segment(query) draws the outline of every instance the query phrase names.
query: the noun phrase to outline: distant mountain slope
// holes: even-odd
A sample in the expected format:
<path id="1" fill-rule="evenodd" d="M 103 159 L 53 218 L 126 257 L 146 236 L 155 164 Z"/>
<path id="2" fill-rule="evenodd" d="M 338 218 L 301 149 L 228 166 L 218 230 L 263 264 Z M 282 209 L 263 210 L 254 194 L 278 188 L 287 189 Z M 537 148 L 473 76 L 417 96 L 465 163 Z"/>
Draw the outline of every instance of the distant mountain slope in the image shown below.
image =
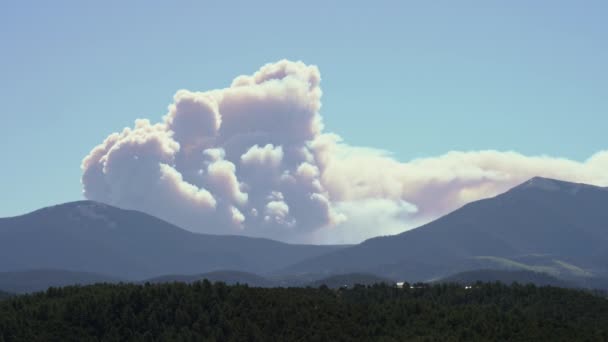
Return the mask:
<path id="1" fill-rule="evenodd" d="M 196 274 L 221 269 L 229 269 L 260 273 L 272 271 L 311 257 L 317 256 L 343 248 L 339 246 L 292 245 L 266 239 L 237 236 L 223 236 L 196 234 L 182 229 L 152 216 L 136 211 L 124 210 L 103 204 L 89 201 L 81 201 L 45 208 L 22 216 L 0 219 L 0 271 L 8 271 L 32 269 L 65 269 L 106 274 L 133 280 L 143 279 L 166 274 Z"/>
<path id="2" fill-rule="evenodd" d="M 346 286 L 350 287 L 357 284 L 362 285 L 370 285 L 382 283 L 389 284 L 394 284 L 395 282 L 389 279 L 377 276 L 372 274 L 354 273 L 350 273 L 348 274 L 343 274 L 330 276 L 326 278 L 315 281 L 306 285 L 313 287 L 318 287 L 322 285 L 325 285 L 331 288 L 337 288 Z"/>
<path id="3" fill-rule="evenodd" d="M 478 281 L 485 282 L 501 282 L 508 285 L 515 282 L 522 284 L 534 284 L 538 286 L 546 286 L 548 285 L 560 287 L 573 287 L 573 285 L 564 281 L 543 273 L 528 271 L 489 270 L 473 270 L 454 274 L 439 280 L 436 282 L 445 283 L 449 283 L 472 284 Z"/>
<path id="4" fill-rule="evenodd" d="M 12 296 L 13 295 L 7 292 L 1 291 L 0 292 L 0 300 L 6 299 Z"/>
<path id="5" fill-rule="evenodd" d="M 593 273 L 589 271 L 565 261 L 557 259 L 555 255 L 530 254 L 532 255 L 525 255 L 508 257 L 490 256 L 477 256 L 469 258 L 460 263 L 458 269 L 499 269 L 517 271 L 527 271 L 546 274 L 555 277 L 576 282 L 580 282 L 594 277 Z"/>
<path id="6" fill-rule="evenodd" d="M 0 272 L 0 289 L 13 293 L 27 293 L 40 291 L 44 291 L 50 287 L 61 287 L 71 285 L 86 285 L 98 283 L 115 283 L 123 281 L 119 278 L 98 274 L 83 272 L 76 272 L 61 270 L 32 270 L 28 271 L 8 272 Z"/>
<path id="7" fill-rule="evenodd" d="M 579 270 L 590 275 L 608 275 L 608 189 L 604 188 L 536 177 L 496 197 L 471 203 L 433 222 L 395 236 L 373 238 L 358 245 L 304 261 L 286 269 L 285 273 L 326 273 L 369 272 L 399 280 L 422 281 L 439 278 L 455 272 L 472 269 L 471 259 L 482 256 L 498 258 L 514 258 L 518 256 L 538 254 L 562 262 L 573 270 Z"/>
<path id="8" fill-rule="evenodd" d="M 220 270 L 197 275 L 169 275 L 148 279 L 143 282 L 156 283 L 160 283 L 181 282 L 190 283 L 206 279 L 212 282 L 223 282 L 227 284 L 234 284 L 238 283 L 256 287 L 272 287 L 278 285 L 274 281 L 252 273 L 238 271 Z"/>

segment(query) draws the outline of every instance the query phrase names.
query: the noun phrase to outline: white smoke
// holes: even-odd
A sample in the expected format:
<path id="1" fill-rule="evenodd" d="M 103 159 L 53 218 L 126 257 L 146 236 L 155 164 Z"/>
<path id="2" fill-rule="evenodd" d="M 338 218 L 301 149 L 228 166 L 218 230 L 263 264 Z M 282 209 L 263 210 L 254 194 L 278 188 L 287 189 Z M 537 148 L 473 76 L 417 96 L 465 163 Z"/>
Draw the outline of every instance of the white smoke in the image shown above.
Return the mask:
<path id="1" fill-rule="evenodd" d="M 315 66 L 283 60 L 264 66 L 252 76 L 238 76 L 228 88 L 202 92 L 178 91 L 161 122 L 154 124 L 147 120 L 136 120 L 134 127 L 110 135 L 103 143 L 92 150 L 82 163 L 84 195 L 89 199 L 146 212 L 196 232 L 260 236 L 291 242 L 326 243 L 343 242 L 352 243 L 377 235 L 394 234 L 444 214 L 470 201 L 495 195 L 535 175 L 608 186 L 608 151 L 601 151 L 583 163 L 564 159 L 545 157 L 529 157 L 513 152 L 484 151 L 474 152 L 450 152 L 440 157 L 420 159 L 404 163 L 397 161 L 386 152 L 346 145 L 336 134 L 322 132 L 320 72 Z"/>

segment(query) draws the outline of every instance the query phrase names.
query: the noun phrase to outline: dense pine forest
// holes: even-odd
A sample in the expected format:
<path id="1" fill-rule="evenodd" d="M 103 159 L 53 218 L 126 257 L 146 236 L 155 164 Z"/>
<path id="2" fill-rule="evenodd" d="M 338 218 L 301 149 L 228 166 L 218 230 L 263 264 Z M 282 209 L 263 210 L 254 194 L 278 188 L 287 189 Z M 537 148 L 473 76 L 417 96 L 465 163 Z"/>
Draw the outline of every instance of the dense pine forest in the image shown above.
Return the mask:
<path id="1" fill-rule="evenodd" d="M 241 285 L 230 286 L 204 281 L 191 284 L 180 283 L 135 285 L 128 284 L 57 288 L 50 288 L 45 292 L 0 300 L 0 341 L 192 341 L 486 341 L 490 340 L 515 341 L 608 341 L 608 302 L 606 298 L 581 291 L 529 285 L 476 284 L 471 288 L 450 284 L 404 286 L 400 288 L 387 285 L 361 286 L 333 290 L 323 286 L 319 288 L 253 288 Z"/>

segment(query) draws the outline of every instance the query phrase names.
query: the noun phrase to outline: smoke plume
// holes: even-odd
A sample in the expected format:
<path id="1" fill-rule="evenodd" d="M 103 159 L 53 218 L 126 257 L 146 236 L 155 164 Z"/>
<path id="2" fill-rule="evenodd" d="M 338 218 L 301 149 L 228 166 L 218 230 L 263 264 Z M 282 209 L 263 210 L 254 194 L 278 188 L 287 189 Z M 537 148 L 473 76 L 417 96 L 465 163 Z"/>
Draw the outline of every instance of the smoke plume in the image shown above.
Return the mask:
<path id="1" fill-rule="evenodd" d="M 529 157 L 513 152 L 486 151 L 453 152 L 437 157 L 400 162 L 384 151 L 350 146 L 337 135 L 325 131 L 320 113 L 321 103 L 320 72 L 316 66 L 283 60 L 264 66 L 252 75 L 237 76 L 228 88 L 199 92 L 179 90 L 161 120 L 155 124 L 145 119 L 136 120 L 134 126 L 110 135 L 84 158 L 82 180 L 84 196 L 89 199 L 146 212 L 195 232 L 257 236 L 292 242 L 317 243 L 354 243 L 373 236 L 400 232 L 449 212 L 468 202 L 495 195 L 535 175 L 608 186 L 608 151 L 599 152 L 584 162 L 543 156 Z"/>

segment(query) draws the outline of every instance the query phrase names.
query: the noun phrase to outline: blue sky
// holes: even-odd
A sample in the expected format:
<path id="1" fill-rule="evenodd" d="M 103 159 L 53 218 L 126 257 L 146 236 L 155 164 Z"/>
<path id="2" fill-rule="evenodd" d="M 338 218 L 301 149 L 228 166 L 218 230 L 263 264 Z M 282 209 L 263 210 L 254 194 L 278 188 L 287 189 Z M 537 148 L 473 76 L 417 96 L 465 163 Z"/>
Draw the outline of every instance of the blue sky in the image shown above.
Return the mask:
<path id="1" fill-rule="evenodd" d="M 456 1 L 377 1 L 363 2 L 311 1 L 288 4 L 284 1 L 175 1 L 159 2 L 3 1 L 0 5 L 0 101 L 2 105 L 0 216 L 14 215 L 46 205 L 81 199 L 80 164 L 83 157 L 110 133 L 133 124 L 134 119 L 144 117 L 159 121 L 177 89 L 204 90 L 228 86 L 236 75 L 252 73 L 263 64 L 286 58 L 320 66 L 322 76 L 323 100 L 322 114 L 328 131 L 339 133 L 349 144 L 390 150 L 400 160 L 439 155 L 452 150 L 511 150 L 530 155 L 544 154 L 582 161 L 607 146 L 608 95 L 608 4 L 604 1 Z"/>

